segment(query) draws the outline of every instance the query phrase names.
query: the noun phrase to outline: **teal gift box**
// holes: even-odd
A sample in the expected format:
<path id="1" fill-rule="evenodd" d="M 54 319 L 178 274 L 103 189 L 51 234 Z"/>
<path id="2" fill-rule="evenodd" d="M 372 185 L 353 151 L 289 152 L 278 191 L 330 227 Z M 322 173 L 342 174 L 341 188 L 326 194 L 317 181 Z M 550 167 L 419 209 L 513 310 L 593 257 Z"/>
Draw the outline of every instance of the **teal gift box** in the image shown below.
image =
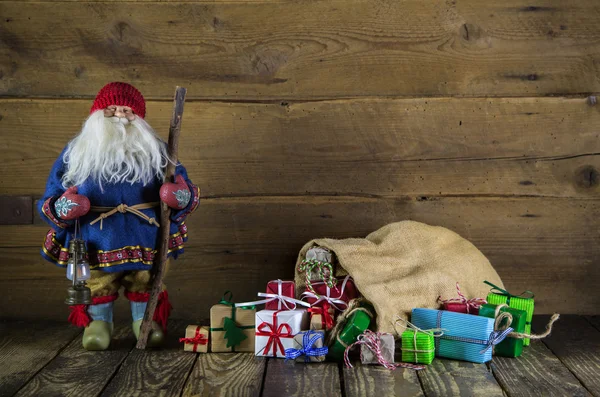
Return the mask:
<path id="1" fill-rule="evenodd" d="M 435 350 L 436 356 L 479 363 L 484 363 L 492 360 L 492 347 L 504 339 L 512 330 L 511 327 L 502 332 L 494 332 L 494 319 L 480 316 L 440 310 L 415 308 L 412 312 L 411 322 L 418 328 L 425 329 L 441 328 L 444 333 L 435 338 Z"/>

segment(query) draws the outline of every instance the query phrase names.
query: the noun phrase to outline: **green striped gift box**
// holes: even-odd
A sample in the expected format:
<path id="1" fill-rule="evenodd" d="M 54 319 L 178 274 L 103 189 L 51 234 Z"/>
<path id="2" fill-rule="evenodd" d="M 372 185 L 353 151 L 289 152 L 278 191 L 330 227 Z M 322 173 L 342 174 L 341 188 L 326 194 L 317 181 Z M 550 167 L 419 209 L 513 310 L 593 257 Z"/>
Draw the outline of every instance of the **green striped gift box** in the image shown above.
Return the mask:
<path id="1" fill-rule="evenodd" d="M 401 335 L 402 362 L 406 362 L 424 364 L 431 364 L 435 355 L 435 345 L 433 333 L 411 330 L 413 329 L 406 329 Z"/>
<path id="2" fill-rule="evenodd" d="M 487 281 L 485 283 L 493 287 L 487 297 L 487 303 L 497 305 L 506 304 L 511 308 L 522 310 L 527 313 L 526 319 L 525 332 L 527 334 L 531 334 L 531 326 L 534 310 L 534 294 L 527 290 L 519 295 L 513 295 L 506 291 Z M 527 338 L 523 340 L 523 346 L 530 346 L 530 340 L 531 339 Z"/>

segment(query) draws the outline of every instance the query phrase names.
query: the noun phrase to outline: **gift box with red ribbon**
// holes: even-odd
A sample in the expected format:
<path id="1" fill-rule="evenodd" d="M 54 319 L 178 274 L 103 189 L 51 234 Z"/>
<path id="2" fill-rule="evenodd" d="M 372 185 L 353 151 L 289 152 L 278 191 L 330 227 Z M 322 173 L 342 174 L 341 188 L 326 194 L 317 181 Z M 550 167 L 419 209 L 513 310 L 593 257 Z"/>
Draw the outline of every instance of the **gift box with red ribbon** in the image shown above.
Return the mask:
<path id="1" fill-rule="evenodd" d="M 351 277 L 347 275 L 345 278 L 337 281 L 336 285 L 332 288 L 329 287 L 326 282 L 320 282 L 312 283 L 315 292 L 310 291 L 308 288 L 302 295 L 302 299 L 309 303 L 313 307 L 323 307 L 326 303 L 335 310 L 339 311 L 343 311 L 347 308 L 347 304 L 350 300 L 358 297 L 359 295 L 358 291 Z"/>
<path id="2" fill-rule="evenodd" d="M 180 343 L 184 343 L 184 351 L 187 351 L 203 353 L 207 353 L 208 349 L 209 327 L 193 325 L 189 325 L 186 329 L 184 338 L 180 338 L 179 341 Z"/>
<path id="3" fill-rule="evenodd" d="M 285 349 L 294 348 L 294 336 L 299 333 L 308 326 L 308 312 L 304 309 L 298 309 L 296 310 L 283 310 L 279 311 L 269 310 L 262 310 L 256 313 L 255 353 L 258 356 L 265 356 L 285 358 Z"/>
<path id="4" fill-rule="evenodd" d="M 279 279 L 275 280 L 269 281 L 267 285 L 266 293 L 259 292 L 257 296 L 264 299 L 253 301 L 240 303 L 236 303 L 236 307 L 244 307 L 255 306 L 265 304 L 265 310 L 295 310 L 299 306 L 310 307 L 310 304 L 295 298 L 295 283 L 292 281 L 283 281 Z"/>
<path id="5" fill-rule="evenodd" d="M 332 329 L 335 325 L 335 321 L 334 317 L 335 311 L 328 302 L 325 302 L 322 307 L 317 307 L 315 306 L 308 309 L 308 311 L 310 314 L 310 330 L 319 330 L 328 331 Z"/>

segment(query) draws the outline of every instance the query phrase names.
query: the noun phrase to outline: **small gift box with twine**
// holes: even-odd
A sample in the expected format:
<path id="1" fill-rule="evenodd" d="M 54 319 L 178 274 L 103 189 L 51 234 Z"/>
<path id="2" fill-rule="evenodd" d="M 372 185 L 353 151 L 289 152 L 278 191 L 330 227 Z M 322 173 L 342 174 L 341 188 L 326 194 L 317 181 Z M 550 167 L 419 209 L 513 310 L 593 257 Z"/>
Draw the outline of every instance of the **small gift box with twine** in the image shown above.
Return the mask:
<path id="1" fill-rule="evenodd" d="M 286 359 L 295 359 L 296 362 L 324 362 L 328 351 L 328 347 L 323 346 L 324 340 L 324 331 L 317 331 L 311 330 L 299 333 L 294 336 L 293 343 L 294 347 L 285 350 L 285 355 Z"/>
<path id="2" fill-rule="evenodd" d="M 345 365 L 349 368 L 353 368 L 349 358 L 349 353 L 354 346 L 360 345 L 360 356 L 362 364 L 374 364 L 381 365 L 388 369 L 392 370 L 399 367 L 408 368 L 419 370 L 424 368 L 424 366 L 407 363 L 394 363 L 395 345 L 394 335 L 387 333 L 374 332 L 366 329 L 362 334 L 358 336 L 357 340 L 346 348 L 344 354 L 344 359 Z"/>
<path id="3" fill-rule="evenodd" d="M 524 333 L 525 329 L 527 314 L 524 310 L 515 309 L 509 307 L 505 304 L 497 305 L 489 304 L 485 304 L 480 307 L 479 315 L 481 316 L 495 319 L 495 330 L 501 330 L 511 326 L 517 333 Z M 522 354 L 524 338 L 516 338 L 513 334 L 509 334 L 504 341 L 495 346 L 494 350 L 494 354 L 498 356 L 509 357 L 517 357 Z"/>
<path id="4" fill-rule="evenodd" d="M 401 338 L 402 361 L 430 365 L 435 356 L 435 345 L 434 338 L 443 335 L 443 330 L 439 329 L 429 329 L 425 330 L 421 329 L 410 322 L 398 316 L 395 323 L 405 327 L 404 333 L 402 331 Z"/>
<path id="5" fill-rule="evenodd" d="M 188 351 L 202 353 L 208 353 L 209 327 L 193 325 L 189 325 L 186 329 L 184 338 L 180 338 L 179 341 L 180 343 L 184 343 L 184 351 Z"/>
<path id="6" fill-rule="evenodd" d="M 333 276 L 334 273 L 333 258 L 331 251 L 323 247 L 313 247 L 306 252 L 305 258 L 300 267 L 301 271 L 306 273 L 307 281 L 323 281 Z"/>
<path id="7" fill-rule="evenodd" d="M 227 291 L 219 303 L 211 307 L 210 312 L 210 343 L 212 352 L 254 352 L 255 315 L 256 311 L 254 307 L 243 307 L 237 308 L 232 301 L 232 293 Z"/>
<path id="8" fill-rule="evenodd" d="M 484 363 L 492 360 L 492 348 L 503 340 L 513 329 L 509 327 L 502 331 L 494 331 L 494 319 L 479 316 L 440 310 L 416 308 L 412 310 L 412 316 L 411 320 L 414 325 L 422 329 L 443 329 L 443 334 L 435 338 L 435 352 L 437 356 L 479 363 Z"/>
<path id="9" fill-rule="evenodd" d="M 281 311 L 263 310 L 256 312 L 255 347 L 254 351 L 256 356 L 266 356 L 284 358 L 286 357 L 285 350 L 294 347 L 294 336 L 307 328 L 308 322 L 308 312 L 304 309 L 298 309 L 294 310 L 285 310 Z"/>
<path id="10" fill-rule="evenodd" d="M 478 315 L 479 309 L 481 305 L 487 303 L 485 299 L 481 298 L 474 298 L 468 299 L 462 294 L 460 290 L 459 284 L 457 281 L 456 286 L 457 290 L 458 298 L 455 298 L 442 300 L 441 297 L 442 296 L 438 297 L 438 301 L 443 304 L 444 310 L 456 312 L 461 313 Z"/>
<path id="11" fill-rule="evenodd" d="M 487 303 L 496 305 L 505 304 L 512 308 L 523 310 L 527 313 L 525 330 L 526 335 L 531 333 L 531 323 L 534 312 L 534 294 L 530 291 L 525 291 L 518 295 L 512 295 L 507 291 L 485 280 L 484 283 L 492 287 L 487 297 Z M 522 340 L 524 346 L 529 346 L 530 342 L 529 337 Z"/>

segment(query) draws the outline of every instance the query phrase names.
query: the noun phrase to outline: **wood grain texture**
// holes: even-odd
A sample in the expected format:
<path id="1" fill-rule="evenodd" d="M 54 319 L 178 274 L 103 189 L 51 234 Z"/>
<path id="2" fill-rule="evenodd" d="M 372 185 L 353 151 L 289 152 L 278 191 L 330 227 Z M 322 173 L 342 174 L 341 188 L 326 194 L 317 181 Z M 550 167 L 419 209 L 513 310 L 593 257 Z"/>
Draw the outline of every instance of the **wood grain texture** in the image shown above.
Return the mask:
<path id="1" fill-rule="evenodd" d="M 33 221 L 33 201 L 31 196 L 0 196 L 0 225 L 12 225 L 31 224 Z"/>
<path id="2" fill-rule="evenodd" d="M 363 365 L 359 362 L 353 364 L 355 368 L 343 368 L 343 375 L 345 396 L 350 397 L 365 397 L 369 396 L 378 397 L 395 397 L 393 396 L 417 397 L 424 396 L 416 371 L 402 368 L 391 371 L 381 366 L 367 365 Z"/>
<path id="3" fill-rule="evenodd" d="M 103 396 L 125 395 L 130 396 L 146 396 L 150 395 L 171 396 L 179 396 L 191 369 L 196 359 L 196 354 L 183 351 L 182 345 L 178 343 L 178 338 L 183 337 L 187 323 L 182 321 L 170 321 L 169 326 L 169 333 L 167 337 L 167 342 L 164 348 L 141 350 L 133 349 L 122 364 L 118 372 L 101 394 Z"/>
<path id="4" fill-rule="evenodd" d="M 522 356 L 518 358 L 494 357 L 490 365 L 496 379 L 508 396 L 561 396 L 589 396 L 589 393 L 573 375 L 547 347 L 540 341 L 532 341 L 531 345 L 523 351 Z"/>
<path id="5" fill-rule="evenodd" d="M 600 331 L 600 316 L 586 316 L 586 318 L 594 327 Z"/>
<path id="6" fill-rule="evenodd" d="M 77 337 L 55 358 L 34 377 L 24 388 L 20 390 L 17 396 L 97 396 L 111 379 L 134 346 L 135 340 L 130 324 L 116 326 L 111 345 L 107 351 L 86 351 L 82 346 L 81 338 Z"/>
<path id="7" fill-rule="evenodd" d="M 225 290 L 232 290 L 237 301 L 254 299 L 272 277 L 291 278 L 299 249 L 310 239 L 324 236 L 334 238 L 363 237 L 390 222 L 409 219 L 449 228 L 472 242 L 487 256 L 511 291 L 533 290 L 536 295 L 536 314 L 556 311 L 595 314 L 598 307 L 596 287 L 600 282 L 600 267 L 597 262 L 600 255 L 599 201 L 538 198 L 454 198 L 394 199 L 339 197 L 255 197 L 204 200 L 197 211 L 188 219 L 189 239 L 185 254 L 171 268 L 166 281 L 178 317 L 207 319 L 210 302 L 217 302 Z M 64 317 L 65 311 L 62 302 L 67 284 L 63 270 L 44 262 L 39 255 L 39 247 L 48 227 L 32 226 L 0 226 L 0 241 L 9 240 L 10 246 L 0 246 L 2 273 L 0 287 L 9 299 L 0 300 L 0 311 L 9 315 Z M 24 314 L 20 308 L 25 304 L 32 308 Z M 31 289 L 39 293 L 32 296 Z"/>
<path id="8" fill-rule="evenodd" d="M 562 315 L 559 321 L 555 324 L 551 335 L 543 340 L 546 345 L 589 391 L 595 396 L 600 396 L 600 356 L 600 331 L 594 327 L 584 317 L 569 315 Z M 549 316 L 535 316 L 532 325 L 532 332 L 537 333 L 543 332 Z"/>
<path id="9" fill-rule="evenodd" d="M 449 195 L 584 197 L 600 198 L 600 105 L 590 107 L 584 99 L 546 98 L 454 99 L 448 98 L 383 100 L 367 99 L 275 104 L 198 102 L 187 102 L 179 154 L 180 160 L 187 168 L 191 179 L 201 187 L 202 197 L 217 197 L 271 195 L 310 195 L 327 194 L 383 197 Z M 0 165 L 0 194 L 23 195 L 42 195 L 51 166 L 70 139 L 78 133 L 91 105 L 89 100 L 5 100 L 0 100 L 0 134 L 12 137 L 0 142 L 4 158 Z M 171 112 L 170 102 L 150 101 L 147 105 L 147 120 L 166 140 Z"/>
<path id="10" fill-rule="evenodd" d="M 310 397 L 318 397 L 322 396 L 341 397 L 342 393 L 340 383 L 338 364 L 330 362 L 305 364 L 271 358 L 268 362 L 266 372 L 267 370 L 262 397 L 278 397 L 282 396 L 297 397 L 301 396 Z"/>
<path id="11" fill-rule="evenodd" d="M 596 78 L 600 32 L 596 28 L 600 20 L 597 4 L 583 0 L 570 1 L 568 6 L 558 1 L 529 2 L 522 0 L 511 0 L 499 3 L 441 0 L 426 2 L 415 0 L 402 1 L 336 0 L 327 2 L 236 2 L 128 3 L 127 12 L 115 13 L 113 8 L 97 2 L 63 2 L 59 8 L 53 2 L 31 3 L 8 1 L 0 3 L 2 42 L 0 49 L 0 95 L 48 97 L 93 96 L 108 81 L 128 81 L 139 87 L 148 98 L 169 98 L 175 85 L 185 85 L 190 91 L 190 98 L 275 98 L 322 98 L 378 95 L 382 96 L 495 95 L 499 96 L 564 94 L 600 91 L 600 81 Z"/>
<path id="12" fill-rule="evenodd" d="M 436 396 L 478 396 L 480 395 L 504 397 L 502 389 L 498 384 L 491 372 L 487 369 L 486 365 L 440 358 L 436 358 L 426 369 L 422 370 L 417 373 L 421 382 L 425 395 L 429 397 Z"/>
<path id="13" fill-rule="evenodd" d="M 36 321 L 9 320 L 5 317 L 5 312 L 0 310 L 3 317 L 0 321 L 0 363 L 0 396 L 11 396 L 30 380 L 33 376 L 45 366 L 70 342 L 80 334 L 81 330 L 70 326 L 64 322 L 60 323 Z"/>
<path id="14" fill-rule="evenodd" d="M 267 359 L 260 357 L 256 357 L 252 354 L 246 353 L 212 353 L 208 354 L 199 354 L 198 359 L 185 386 L 182 396 L 187 397 L 201 397 L 206 396 L 223 397 L 230 396 L 251 397 L 260 395 L 264 371 Z"/>

